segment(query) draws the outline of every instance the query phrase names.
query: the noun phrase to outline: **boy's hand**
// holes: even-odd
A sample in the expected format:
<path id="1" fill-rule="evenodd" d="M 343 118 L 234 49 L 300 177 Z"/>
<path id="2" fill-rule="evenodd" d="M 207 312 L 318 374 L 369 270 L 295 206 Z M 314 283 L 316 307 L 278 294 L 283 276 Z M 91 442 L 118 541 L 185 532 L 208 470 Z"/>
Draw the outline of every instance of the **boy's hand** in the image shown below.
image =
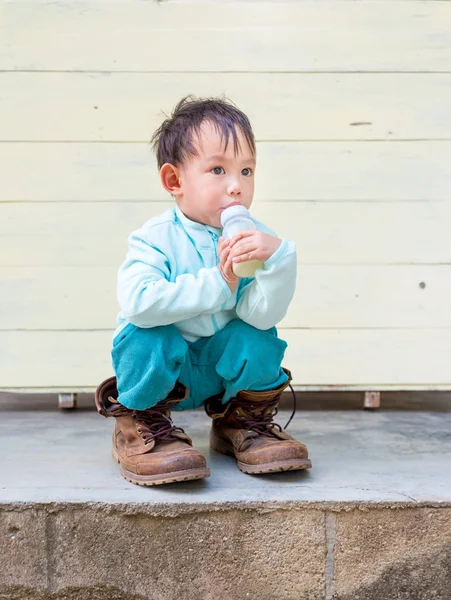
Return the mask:
<path id="1" fill-rule="evenodd" d="M 230 255 L 230 241 L 221 237 L 219 240 L 217 249 L 220 262 L 218 267 L 224 279 L 232 292 L 232 293 L 236 290 L 239 281 L 239 277 L 234 274 L 232 268 L 232 263 Z"/>
<path id="2" fill-rule="evenodd" d="M 258 260 L 264 262 L 275 253 L 281 244 L 282 240 L 274 236 L 260 231 L 252 230 L 242 231 L 234 236 L 230 241 L 229 245 L 232 262 L 244 262 L 250 260 Z"/>

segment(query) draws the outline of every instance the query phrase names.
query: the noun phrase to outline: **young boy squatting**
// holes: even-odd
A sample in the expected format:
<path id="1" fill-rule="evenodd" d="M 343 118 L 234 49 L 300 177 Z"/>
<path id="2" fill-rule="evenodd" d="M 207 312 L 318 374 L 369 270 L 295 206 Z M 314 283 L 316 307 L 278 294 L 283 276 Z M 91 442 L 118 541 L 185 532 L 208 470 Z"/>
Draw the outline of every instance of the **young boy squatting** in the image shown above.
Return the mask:
<path id="1" fill-rule="evenodd" d="M 116 417 L 113 435 L 113 455 L 119 463 L 121 474 L 128 480 L 139 485 L 153 485 L 206 477 L 210 474 L 204 455 L 193 448 L 190 437 L 172 422 L 170 411 L 204 407 L 212 422 L 209 445 L 218 452 L 235 456 L 239 468 L 246 473 L 255 474 L 312 467 L 306 446 L 292 437 L 273 421 L 282 392 L 291 382 L 291 373 L 281 367 L 287 343 L 278 337 L 275 325 L 282 320 L 294 295 L 296 276 L 296 250 L 294 242 L 280 239 L 266 226 L 253 218 L 258 230 L 240 232 L 229 241 L 221 237 L 221 212 L 234 201 L 249 209 L 253 202 L 256 159 L 255 139 L 248 118 L 232 104 L 222 99 L 197 99 L 188 96 L 182 100 L 153 136 L 162 186 L 175 198 L 176 205 L 130 234 L 127 257 L 119 269 L 117 293 L 120 307 L 111 355 L 115 376 L 103 381 L 96 391 L 96 404 L 100 415 Z M 232 263 L 253 259 L 265 262 L 252 278 L 239 278 L 233 274 Z"/>

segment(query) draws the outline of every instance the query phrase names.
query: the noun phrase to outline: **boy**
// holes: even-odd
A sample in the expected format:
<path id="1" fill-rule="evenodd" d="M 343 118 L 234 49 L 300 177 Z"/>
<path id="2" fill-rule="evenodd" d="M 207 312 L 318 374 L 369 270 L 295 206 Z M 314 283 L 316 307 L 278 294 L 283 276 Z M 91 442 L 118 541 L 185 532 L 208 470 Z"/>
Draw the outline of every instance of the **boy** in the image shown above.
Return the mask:
<path id="1" fill-rule="evenodd" d="M 211 448 L 236 457 L 239 468 L 246 473 L 255 474 L 311 467 L 307 447 L 286 434 L 273 420 L 281 393 L 291 382 L 291 373 L 280 366 L 287 344 L 278 338 L 275 326 L 285 315 L 295 290 L 296 268 L 296 250 L 293 242 L 281 239 L 256 220 L 257 230 L 241 232 L 228 241 L 221 237 L 221 212 L 234 201 L 249 209 L 253 201 L 256 158 L 255 140 L 248 118 L 232 104 L 221 99 L 198 99 L 188 96 L 182 100 L 153 136 L 162 186 L 175 198 L 176 206 L 150 220 L 129 236 L 128 254 L 118 273 L 118 296 L 120 311 L 112 349 L 112 363 L 116 375 L 103 382 L 96 391 L 96 405 L 100 414 L 117 418 L 113 434 L 113 454 L 125 479 L 140 485 L 153 485 L 207 477 L 210 473 L 204 456 L 194 449 L 187 434 L 172 422 L 170 409 L 181 410 L 203 406 L 213 421 L 210 438 Z M 241 279 L 233 274 L 232 263 L 253 259 L 265 262 L 253 278 Z"/>

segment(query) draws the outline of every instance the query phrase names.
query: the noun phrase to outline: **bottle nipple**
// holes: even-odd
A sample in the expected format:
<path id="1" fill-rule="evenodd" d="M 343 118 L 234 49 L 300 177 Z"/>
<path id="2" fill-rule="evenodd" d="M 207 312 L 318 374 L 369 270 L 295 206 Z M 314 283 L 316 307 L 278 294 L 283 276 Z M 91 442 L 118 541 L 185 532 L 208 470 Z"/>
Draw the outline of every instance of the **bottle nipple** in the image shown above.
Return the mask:
<path id="1" fill-rule="evenodd" d="M 237 201 L 235 201 L 231 203 L 226 206 L 224 210 L 233 206 L 241 206 L 241 203 Z"/>

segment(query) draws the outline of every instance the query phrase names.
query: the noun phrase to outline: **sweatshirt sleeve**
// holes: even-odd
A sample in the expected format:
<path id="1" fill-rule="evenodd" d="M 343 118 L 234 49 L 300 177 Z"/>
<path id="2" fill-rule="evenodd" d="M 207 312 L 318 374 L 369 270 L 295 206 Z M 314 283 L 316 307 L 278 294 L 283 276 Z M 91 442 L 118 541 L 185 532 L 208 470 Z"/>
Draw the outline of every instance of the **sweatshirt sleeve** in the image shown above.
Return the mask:
<path id="1" fill-rule="evenodd" d="M 282 240 L 281 244 L 275 253 L 265 262 L 263 267 L 257 270 L 253 279 L 240 290 L 239 297 L 236 308 L 237 316 L 244 321 L 258 329 L 265 330 L 269 329 L 281 321 L 286 314 L 290 303 L 294 295 L 296 283 L 297 268 L 296 247 L 294 241 Z"/>
<path id="2" fill-rule="evenodd" d="M 139 230 L 129 236 L 129 249 L 125 260 L 118 272 L 117 294 L 122 316 L 131 323 L 139 327 L 146 328 L 171 324 L 205 313 L 212 313 L 221 308 L 222 304 L 230 298 L 231 292 L 217 267 L 200 269 L 196 275 L 184 274 L 177 276 L 174 282 L 170 282 L 170 267 L 168 257 L 147 239 L 144 239 Z"/>

